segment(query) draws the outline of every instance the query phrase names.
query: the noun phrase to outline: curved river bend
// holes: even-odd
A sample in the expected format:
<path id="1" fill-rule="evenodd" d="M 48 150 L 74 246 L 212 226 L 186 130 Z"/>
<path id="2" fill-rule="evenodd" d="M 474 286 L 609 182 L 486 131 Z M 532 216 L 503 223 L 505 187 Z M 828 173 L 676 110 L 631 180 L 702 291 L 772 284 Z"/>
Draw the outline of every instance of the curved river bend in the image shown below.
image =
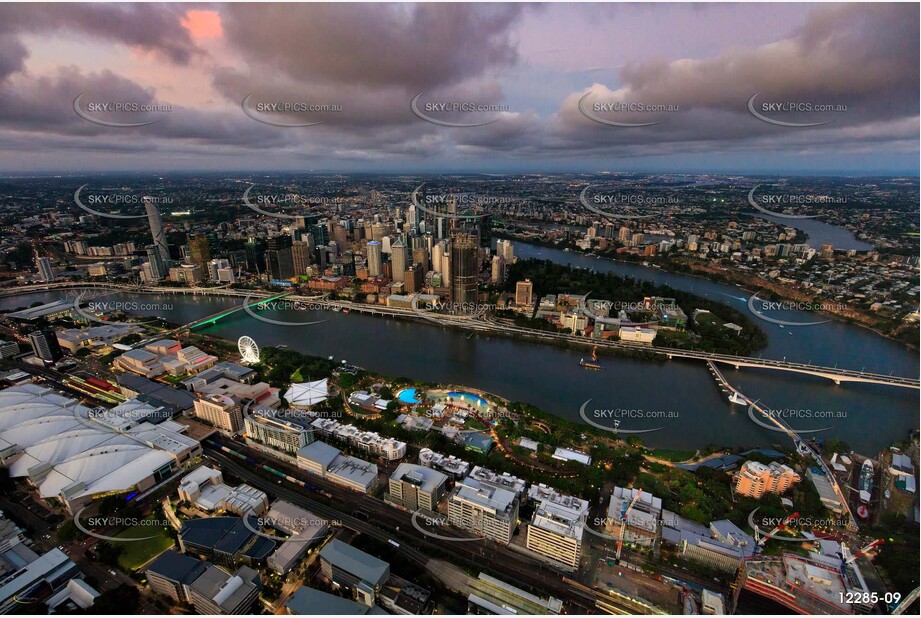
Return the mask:
<path id="1" fill-rule="evenodd" d="M 710 444 L 730 446 L 790 446 L 787 436 L 758 426 L 748 418 L 746 409 L 731 405 L 717 387 L 704 363 L 684 361 L 652 362 L 601 356 L 605 371 L 590 371 L 578 366 L 585 351 L 562 349 L 535 343 L 449 330 L 432 324 L 333 311 L 273 311 L 271 318 L 295 323 L 325 320 L 322 324 L 289 327 L 265 323 L 238 311 L 201 332 L 233 340 L 247 334 L 263 346 L 284 345 L 315 356 L 333 356 L 390 376 L 471 385 L 516 401 L 527 401 L 559 416 L 578 421 L 583 403 L 590 418 L 620 419 L 620 430 L 656 429 L 639 435 L 647 445 L 671 448 L 699 448 Z M 895 440 L 906 438 L 918 425 L 919 391 L 865 384 L 834 385 L 824 379 L 772 371 L 726 369 L 725 374 L 732 384 L 766 407 L 779 410 L 796 430 L 829 429 L 808 435 L 846 440 L 856 451 L 872 455 Z M 862 328 L 837 322 L 785 330 L 767 322 L 760 322 L 770 341 L 762 356 L 917 377 L 918 357 L 906 348 Z M 646 279 L 736 305 L 744 311 L 747 294 L 735 287 L 649 268 L 518 243 L 514 244 L 518 257 L 534 257 Z M 198 297 L 168 294 L 155 297 L 174 306 L 164 318 L 182 324 L 240 303 L 240 299 Z M 59 292 L 0 299 L 0 309 L 9 309 L 64 296 Z M 796 321 L 815 320 L 811 315 L 786 312 L 783 318 Z"/>

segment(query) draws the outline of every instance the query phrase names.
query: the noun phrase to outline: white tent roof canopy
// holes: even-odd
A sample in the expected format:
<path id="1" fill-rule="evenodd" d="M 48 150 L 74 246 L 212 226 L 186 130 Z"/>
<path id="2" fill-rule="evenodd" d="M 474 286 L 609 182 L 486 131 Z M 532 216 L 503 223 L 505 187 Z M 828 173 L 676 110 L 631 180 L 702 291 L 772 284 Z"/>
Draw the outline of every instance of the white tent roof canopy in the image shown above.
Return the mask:
<path id="1" fill-rule="evenodd" d="M 284 398 L 290 405 L 294 406 L 309 407 L 325 401 L 329 395 L 327 378 L 317 381 L 292 384 L 290 388 L 285 392 Z"/>

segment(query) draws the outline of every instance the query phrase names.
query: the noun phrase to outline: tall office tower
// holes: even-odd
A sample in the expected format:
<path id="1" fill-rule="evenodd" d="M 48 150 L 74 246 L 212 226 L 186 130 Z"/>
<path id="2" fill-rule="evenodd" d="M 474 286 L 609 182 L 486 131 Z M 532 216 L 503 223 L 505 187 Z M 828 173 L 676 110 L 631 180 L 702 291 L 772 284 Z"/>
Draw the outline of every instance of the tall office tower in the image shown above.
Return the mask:
<path id="1" fill-rule="evenodd" d="M 312 253 L 311 242 L 303 240 L 296 240 L 292 242 L 292 263 L 295 276 L 306 274 L 311 263 Z"/>
<path id="2" fill-rule="evenodd" d="M 62 358 L 63 354 L 54 330 L 50 327 L 46 327 L 32 333 L 29 336 L 35 356 L 41 359 L 47 364 L 51 364 Z"/>
<path id="3" fill-rule="evenodd" d="M 345 251 L 341 257 L 342 275 L 350 277 L 356 277 L 355 253 L 351 251 Z"/>
<path id="4" fill-rule="evenodd" d="M 419 264 L 413 264 L 408 266 L 404 274 L 404 290 L 406 294 L 410 294 L 422 291 L 425 280 L 425 272 Z"/>
<path id="5" fill-rule="evenodd" d="M 147 245 L 146 250 L 150 273 L 153 281 L 159 281 L 164 279 L 168 273 L 167 267 L 163 260 L 158 248 L 156 245 Z"/>
<path id="6" fill-rule="evenodd" d="M 36 266 L 42 281 L 45 282 L 50 282 L 55 280 L 56 276 L 53 270 L 51 260 L 46 257 L 41 257 L 40 258 L 36 250 Z"/>
<path id="7" fill-rule="evenodd" d="M 531 306 L 533 303 L 533 283 L 528 279 L 516 282 L 516 287 L 515 304 L 518 306 Z"/>
<path id="8" fill-rule="evenodd" d="M 168 263 L 170 260 L 169 248 L 167 243 L 160 212 L 153 199 L 145 196 L 141 201 L 144 203 L 152 236 L 152 240 L 158 251 L 164 263 Z"/>
<path id="9" fill-rule="evenodd" d="M 407 208 L 407 217 L 406 222 L 408 227 L 410 231 L 414 232 L 418 229 L 419 223 L 418 210 L 413 204 Z"/>
<path id="10" fill-rule="evenodd" d="M 406 247 L 401 238 L 397 240 L 391 247 L 391 261 L 394 281 L 403 281 L 408 261 L 408 253 Z"/>
<path id="11" fill-rule="evenodd" d="M 345 228 L 339 225 L 333 225 L 333 238 L 339 247 L 344 250 L 348 246 L 347 231 Z"/>
<path id="12" fill-rule="evenodd" d="M 456 197 L 452 196 L 449 200 L 447 204 L 447 210 L 448 220 L 447 222 L 448 230 L 453 230 L 458 227 L 457 210 L 457 202 Z"/>
<path id="13" fill-rule="evenodd" d="M 326 224 L 317 223 L 317 224 L 309 225 L 307 228 L 310 234 L 312 234 L 315 242 L 317 246 L 329 244 L 330 238 Z"/>
<path id="14" fill-rule="evenodd" d="M 286 235 L 279 235 L 269 239 L 266 255 L 267 270 L 272 280 L 284 280 L 292 278 L 294 274 L 291 237 Z"/>
<path id="15" fill-rule="evenodd" d="M 436 245 L 433 250 L 432 257 L 432 272 L 440 274 L 444 271 L 443 264 L 443 251 L 440 245 Z"/>
<path id="16" fill-rule="evenodd" d="M 317 224 L 320 220 L 321 216 L 317 214 L 312 215 L 308 215 L 296 216 L 295 221 L 295 226 L 298 228 L 308 228 L 309 226 Z"/>
<path id="17" fill-rule="evenodd" d="M 371 230 L 370 239 L 376 241 L 380 241 L 389 234 L 389 227 L 387 224 L 376 222 L 371 225 Z"/>
<path id="18" fill-rule="evenodd" d="M 423 273 L 427 272 L 431 270 L 429 257 L 428 253 L 424 247 L 422 247 L 413 249 L 412 256 L 412 262 L 421 266 Z"/>
<path id="19" fill-rule="evenodd" d="M 460 233 L 452 239 L 450 248 L 451 302 L 458 304 L 465 303 L 476 304 L 478 294 L 478 247 L 476 237 L 469 234 Z"/>
<path id="20" fill-rule="evenodd" d="M 202 267 L 203 270 L 207 270 L 208 263 L 211 259 L 210 240 L 206 235 L 200 234 L 191 234 L 188 239 L 191 262 Z"/>
<path id="21" fill-rule="evenodd" d="M 448 287 L 450 283 L 452 275 L 452 271 L 450 247 L 447 241 L 441 241 L 443 252 L 441 260 L 442 266 L 442 283 L 443 287 Z"/>
<path id="22" fill-rule="evenodd" d="M 429 255 L 432 256 L 434 252 L 435 241 L 434 236 L 430 233 L 426 233 L 423 238 L 424 238 L 424 245 Z"/>
<path id="23" fill-rule="evenodd" d="M 491 283 L 499 283 L 505 280 L 505 259 L 500 255 L 493 255 L 491 263 Z"/>
<path id="24" fill-rule="evenodd" d="M 442 239 L 446 238 L 446 221 L 444 217 L 436 217 L 436 234 L 439 239 Z"/>
<path id="25" fill-rule="evenodd" d="M 244 249 L 246 256 L 246 262 L 248 270 L 259 273 L 263 272 L 265 267 L 265 263 L 266 243 L 264 239 L 258 238 L 250 238 L 244 245 Z"/>
<path id="26" fill-rule="evenodd" d="M 380 241 L 372 241 L 367 244 L 367 264 L 369 277 L 378 277 L 382 275 L 382 249 Z"/>

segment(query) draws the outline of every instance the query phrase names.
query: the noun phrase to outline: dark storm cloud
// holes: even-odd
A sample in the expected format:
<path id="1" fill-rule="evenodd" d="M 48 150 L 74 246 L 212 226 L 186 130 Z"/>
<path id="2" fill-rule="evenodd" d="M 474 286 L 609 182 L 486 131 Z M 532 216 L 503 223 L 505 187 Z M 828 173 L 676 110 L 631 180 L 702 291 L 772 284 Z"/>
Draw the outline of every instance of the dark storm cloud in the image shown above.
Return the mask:
<path id="1" fill-rule="evenodd" d="M 82 93 L 81 109 L 88 109 L 90 103 L 123 102 L 141 104 L 171 104 L 156 96 L 153 91 L 109 71 L 83 73 L 76 66 L 60 67 L 51 75 L 32 79 L 17 73 L 0 85 L 0 126 L 9 131 L 35 133 L 34 140 L 48 139 L 51 135 L 86 138 L 86 148 L 121 147 L 120 143 L 129 137 L 133 148 L 144 147 L 155 149 L 154 142 L 168 140 L 207 144 L 213 146 L 236 145 L 254 148 L 291 147 L 295 137 L 278 131 L 267 131 L 237 113 L 226 111 L 205 111 L 173 105 L 172 111 L 132 114 L 113 114 L 94 111 L 88 114 L 95 118 L 120 122 L 143 122 L 155 120 L 156 124 L 135 128 L 113 128 L 92 123 L 74 113 L 74 99 Z"/>
<path id="2" fill-rule="evenodd" d="M 144 151 L 161 161 L 175 157 L 239 162 L 302 161 L 334 170 L 341 162 L 448 165 L 458 161 L 487 166 L 517 160 L 601 160 L 685 154 L 704 160 L 710 154 L 769 152 L 819 158 L 832 153 L 918 153 L 918 8 L 910 5 L 857 5 L 816 7 L 802 26 L 778 33 L 771 44 L 728 50 L 708 58 L 648 61 L 626 65 L 617 82 L 588 84 L 564 97 L 556 114 L 546 117 L 526 107 L 499 114 L 497 123 L 475 128 L 444 128 L 413 116 L 408 103 L 421 90 L 427 99 L 506 103 L 507 71 L 519 61 L 513 33 L 526 7 L 518 5 L 256 5 L 236 4 L 219 7 L 228 55 L 214 68 L 212 58 L 198 64 L 197 49 L 180 23 L 187 6 L 109 5 L 65 5 L 56 12 L 42 6 L 0 5 L 0 148 L 10 151 L 10 143 L 38 152 L 85 150 L 103 160 L 106 152 L 142 159 Z M 135 129 L 112 129 L 88 123 L 72 112 L 73 98 L 84 91 L 95 100 L 171 103 L 163 94 L 108 71 L 88 73 L 67 65 L 34 78 L 24 71 L 28 50 L 21 44 L 21 34 L 60 31 L 87 35 L 105 45 L 115 41 L 155 52 L 171 62 L 208 70 L 217 101 L 193 108 L 176 106 L 156 124 Z M 848 112 L 833 115 L 834 123 L 817 129 L 791 130 L 762 123 L 748 113 L 745 102 L 757 91 L 767 100 L 847 104 Z M 278 128 L 260 123 L 242 113 L 241 100 L 252 91 L 258 101 L 301 101 L 342 105 L 342 112 L 282 116 L 288 122 L 324 120 L 326 124 L 307 128 Z M 629 129 L 603 127 L 579 113 L 578 100 L 588 92 L 593 100 L 678 105 L 679 112 L 633 114 L 618 120 L 662 122 L 654 126 Z"/>
<path id="3" fill-rule="evenodd" d="M 567 96 L 556 115 L 548 120 L 522 114 L 478 131 L 466 131 L 457 136 L 460 151 L 483 154 L 490 152 L 524 156 L 633 156 L 690 153 L 705 147 L 717 151 L 768 149 L 798 153 L 892 145 L 898 151 L 917 152 L 918 112 L 918 8 L 910 5 L 850 5 L 815 9 L 803 26 L 770 44 L 751 49 L 733 49 L 713 58 L 647 61 L 626 66 L 616 87 L 597 83 Z M 777 127 L 757 120 L 747 110 L 747 100 L 758 91 L 764 101 L 787 101 L 847 105 L 845 113 L 801 114 L 798 122 L 833 120 L 829 125 L 802 130 Z M 592 103 L 622 102 L 675 105 L 678 111 L 597 115 L 623 122 L 660 122 L 652 127 L 610 128 L 589 120 L 579 110 L 578 101 L 589 92 L 588 109 Z"/>
<path id="4" fill-rule="evenodd" d="M 919 11 L 916 6 L 904 4 L 874 4 L 817 8 L 791 37 L 750 50 L 732 49 L 715 58 L 700 60 L 653 61 L 626 65 L 621 74 L 622 84 L 615 94 L 617 99 L 631 102 L 675 104 L 686 110 L 704 108 L 745 114 L 747 99 L 758 92 L 763 93 L 761 100 L 845 104 L 849 110 L 836 118 L 836 124 L 866 122 L 918 114 Z M 585 124 L 576 107 L 578 96 L 570 96 L 561 112 L 564 120 Z M 599 100 L 611 100 L 611 93 L 602 93 Z M 754 130 L 765 128 L 752 125 Z"/>
<path id="5" fill-rule="evenodd" d="M 24 68 L 24 62 L 28 55 L 28 51 L 22 43 L 14 36 L 0 34 L 0 84 L 8 76 L 14 73 L 19 72 Z"/>
<path id="6" fill-rule="evenodd" d="M 0 5 L 0 32 L 8 32 L 16 34 L 66 32 L 84 35 L 98 41 L 113 41 L 159 53 L 173 62 L 187 63 L 196 52 L 196 47 L 185 28 L 181 24 L 181 18 L 189 6 L 179 4 L 37 3 L 31 4 L 5 3 Z"/>
<path id="7" fill-rule="evenodd" d="M 412 91 L 452 85 L 480 75 L 488 70 L 508 66 L 516 62 L 517 54 L 508 29 L 525 9 L 522 5 L 426 4 L 407 5 L 389 4 L 230 4 L 223 9 L 222 18 L 227 39 L 250 63 L 278 70 L 294 80 L 320 79 L 329 82 L 359 84 L 367 87 L 396 86 Z"/>

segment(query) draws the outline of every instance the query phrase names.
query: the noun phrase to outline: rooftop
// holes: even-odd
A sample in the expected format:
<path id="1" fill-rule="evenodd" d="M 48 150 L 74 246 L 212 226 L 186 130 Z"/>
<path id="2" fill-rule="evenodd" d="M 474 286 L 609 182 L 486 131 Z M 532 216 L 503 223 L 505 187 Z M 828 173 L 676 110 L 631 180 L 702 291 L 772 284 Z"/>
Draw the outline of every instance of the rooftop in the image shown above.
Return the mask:
<path id="1" fill-rule="evenodd" d="M 320 558 L 355 576 L 376 586 L 384 583 L 389 575 L 389 564 L 373 556 L 355 548 L 337 539 L 333 540 L 326 544 L 320 552 Z"/>
<path id="2" fill-rule="evenodd" d="M 444 486 L 448 479 L 446 475 L 436 470 L 419 465 L 407 463 L 401 463 L 391 476 L 391 480 L 404 481 L 417 486 L 423 491 L 427 493 L 433 493 L 439 486 Z"/>

